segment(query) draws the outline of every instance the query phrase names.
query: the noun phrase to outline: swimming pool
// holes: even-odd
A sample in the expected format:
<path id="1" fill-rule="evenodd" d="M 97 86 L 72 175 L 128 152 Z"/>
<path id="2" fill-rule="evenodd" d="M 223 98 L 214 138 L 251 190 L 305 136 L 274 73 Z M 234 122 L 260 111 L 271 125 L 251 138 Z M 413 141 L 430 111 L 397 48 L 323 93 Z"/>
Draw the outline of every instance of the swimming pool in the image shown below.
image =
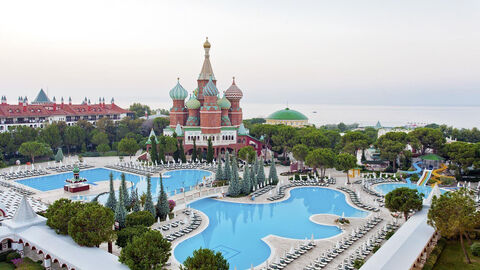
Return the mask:
<path id="1" fill-rule="evenodd" d="M 167 177 L 163 178 L 164 187 L 167 193 L 173 195 L 176 191 L 178 194 L 185 185 L 187 191 L 190 186 L 194 186 L 202 181 L 203 177 L 207 177 L 211 175 L 211 172 L 200 170 L 177 170 L 164 173 Z M 73 173 L 67 173 L 57 174 L 18 180 L 16 182 L 33 188 L 42 191 L 47 191 L 62 188 L 65 184 L 65 180 L 69 178 L 73 178 Z M 120 179 L 122 172 L 103 168 L 94 168 L 96 169 L 83 170 L 80 172 L 80 176 L 86 178 L 89 184 L 95 185 L 96 182 L 109 180 L 109 174 L 113 173 L 114 179 Z M 127 173 L 125 173 L 126 181 L 133 183 L 134 188 L 138 188 L 139 196 L 147 190 L 147 184 L 146 177 Z M 160 184 L 159 177 L 151 177 L 151 191 L 153 197 L 157 197 L 160 190 Z M 74 196 L 71 198 L 86 199 L 91 199 L 96 195 L 88 195 L 86 196 Z M 99 202 L 106 202 L 107 196 L 103 195 L 99 197 Z"/>
<path id="2" fill-rule="evenodd" d="M 289 199 L 281 202 L 266 204 L 233 203 L 211 199 L 203 199 L 189 204 L 192 208 L 200 210 L 209 217 L 209 226 L 199 234 L 180 243 L 174 250 L 174 256 L 179 262 L 183 262 L 196 249 L 202 247 L 220 251 L 230 264 L 230 268 L 244 269 L 261 264 L 270 256 L 270 247 L 261 239 L 271 234 L 281 237 L 299 239 L 311 238 L 312 233 L 316 239 L 332 237 L 342 232 L 338 227 L 317 224 L 309 220 L 310 216 L 317 214 L 331 214 L 341 216 L 343 212 L 346 217 L 366 217 L 369 213 L 353 207 L 346 202 L 344 194 L 333 189 L 314 187 L 305 187 L 291 190 Z"/>
<path id="3" fill-rule="evenodd" d="M 417 189 L 419 192 L 424 194 L 424 198 L 427 198 L 430 193 L 432 189 L 431 187 L 427 186 L 419 186 L 415 184 L 403 183 L 386 183 L 382 184 L 374 185 L 374 189 L 378 192 L 384 195 L 395 189 L 402 187 L 407 187 L 413 189 Z M 446 192 L 446 190 L 442 189 L 440 189 L 440 190 L 442 194 Z"/>

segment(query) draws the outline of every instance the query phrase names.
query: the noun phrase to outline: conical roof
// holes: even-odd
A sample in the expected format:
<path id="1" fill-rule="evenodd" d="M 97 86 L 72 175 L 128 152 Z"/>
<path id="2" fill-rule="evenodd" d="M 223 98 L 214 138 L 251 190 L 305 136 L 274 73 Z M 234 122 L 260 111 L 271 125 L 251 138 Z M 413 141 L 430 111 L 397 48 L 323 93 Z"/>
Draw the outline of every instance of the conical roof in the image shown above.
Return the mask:
<path id="1" fill-rule="evenodd" d="M 204 96 L 217 96 L 218 94 L 218 90 L 213 81 L 211 76 L 208 82 L 204 88 L 203 93 Z"/>
<path id="2" fill-rule="evenodd" d="M 48 97 L 44 90 L 42 89 L 40 89 L 39 94 L 38 92 L 37 96 L 32 103 L 33 104 L 45 104 L 52 103 L 52 102 Z"/>
<path id="3" fill-rule="evenodd" d="M 19 206 L 16 211 L 14 217 L 13 215 L 12 221 L 18 223 L 26 223 L 26 222 L 34 220 L 37 216 L 37 215 L 31 206 L 28 202 L 26 196 L 23 196 Z"/>
<path id="4" fill-rule="evenodd" d="M 183 136 L 183 132 L 181 127 L 180 124 L 177 124 L 176 129 L 175 127 L 175 132 L 177 135 L 178 136 Z"/>
<path id="5" fill-rule="evenodd" d="M 248 135 L 248 132 L 243 123 L 241 123 L 238 129 L 238 135 Z"/>
<path id="6" fill-rule="evenodd" d="M 214 81 L 215 79 L 215 78 L 211 64 L 209 58 L 209 51 L 211 46 L 209 42 L 207 37 L 205 44 L 204 42 L 205 57 L 200 74 L 199 75 L 198 80 L 209 80 L 210 77 L 212 77 Z"/>
<path id="7" fill-rule="evenodd" d="M 179 82 L 179 79 L 177 79 L 177 83 L 175 87 L 171 89 L 169 93 L 170 97 L 174 100 L 184 100 L 188 95 L 188 93 Z"/>
<path id="8" fill-rule="evenodd" d="M 158 139 L 155 133 L 153 128 L 152 128 L 149 135 L 147 140 L 145 144 L 147 145 L 151 145 L 152 144 L 151 139 L 152 136 L 156 137 L 155 138 L 156 143 L 158 143 Z"/>
<path id="9" fill-rule="evenodd" d="M 239 100 L 243 97 L 243 93 L 238 87 L 235 82 L 235 77 L 233 77 L 233 81 L 231 86 L 226 90 L 225 94 L 227 99 L 232 100 Z"/>

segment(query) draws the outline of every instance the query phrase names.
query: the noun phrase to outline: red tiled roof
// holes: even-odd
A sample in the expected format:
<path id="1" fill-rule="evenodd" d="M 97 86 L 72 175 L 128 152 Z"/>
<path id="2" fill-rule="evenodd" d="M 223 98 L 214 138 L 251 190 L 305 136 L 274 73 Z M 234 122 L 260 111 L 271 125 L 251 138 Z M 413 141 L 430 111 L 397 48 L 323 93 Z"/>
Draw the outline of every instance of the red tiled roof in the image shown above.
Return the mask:
<path id="1" fill-rule="evenodd" d="M 34 105 L 30 104 L 26 105 L 22 105 L 0 104 L 0 116 L 8 118 L 25 117 L 46 117 L 56 115 L 76 116 L 89 115 L 106 115 L 128 113 L 129 111 L 121 108 L 114 104 L 93 104 L 89 105 L 85 104 L 56 104 L 56 110 L 54 110 L 54 104 L 38 104 Z"/>

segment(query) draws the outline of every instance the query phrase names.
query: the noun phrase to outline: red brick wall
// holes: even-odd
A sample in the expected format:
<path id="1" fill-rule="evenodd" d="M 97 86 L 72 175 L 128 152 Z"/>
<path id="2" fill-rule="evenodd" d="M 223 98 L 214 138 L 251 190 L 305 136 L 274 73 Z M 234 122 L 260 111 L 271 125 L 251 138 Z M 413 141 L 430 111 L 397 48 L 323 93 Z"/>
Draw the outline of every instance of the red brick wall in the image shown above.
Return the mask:
<path id="1" fill-rule="evenodd" d="M 213 134 L 220 133 L 221 121 L 221 112 L 217 104 L 216 105 L 217 97 L 215 96 L 205 96 L 204 105 L 200 112 L 200 125 L 202 129 L 202 133 L 209 134 Z M 209 107 L 208 109 L 207 111 L 207 107 Z"/>
<path id="2" fill-rule="evenodd" d="M 170 127 L 175 128 L 177 124 L 184 126 L 188 115 L 185 107 L 184 106 L 184 100 L 173 100 L 173 106 L 170 111 Z M 175 110 L 175 108 L 180 108 L 180 110 Z"/>

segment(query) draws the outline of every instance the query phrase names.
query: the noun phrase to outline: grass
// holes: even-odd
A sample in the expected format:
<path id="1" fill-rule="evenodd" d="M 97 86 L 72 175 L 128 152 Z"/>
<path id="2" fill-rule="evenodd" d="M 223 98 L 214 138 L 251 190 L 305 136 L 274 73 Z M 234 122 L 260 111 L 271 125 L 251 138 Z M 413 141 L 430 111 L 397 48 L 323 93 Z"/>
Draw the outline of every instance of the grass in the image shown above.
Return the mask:
<path id="1" fill-rule="evenodd" d="M 11 270 L 15 269 L 14 265 L 9 263 L 4 262 L 0 262 L 0 270 Z"/>
<path id="2" fill-rule="evenodd" d="M 476 270 L 480 269 L 480 257 L 476 257 L 471 254 L 470 247 L 465 240 L 465 247 L 467 251 L 472 262 L 471 265 L 467 263 L 461 247 L 459 241 L 449 241 L 440 255 L 433 269 L 434 270 L 449 270 L 453 269 L 460 270 Z M 478 240 L 474 242 L 479 242 Z"/>

